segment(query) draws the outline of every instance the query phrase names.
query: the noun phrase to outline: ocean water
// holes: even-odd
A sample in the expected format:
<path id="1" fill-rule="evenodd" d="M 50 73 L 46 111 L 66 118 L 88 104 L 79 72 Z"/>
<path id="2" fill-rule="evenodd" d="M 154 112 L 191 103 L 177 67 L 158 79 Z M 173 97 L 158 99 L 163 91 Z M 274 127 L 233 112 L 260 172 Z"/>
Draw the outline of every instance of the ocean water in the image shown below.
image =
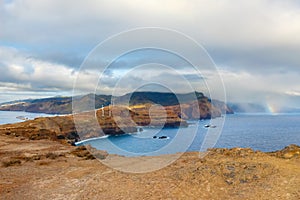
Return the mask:
<path id="1" fill-rule="evenodd" d="M 19 118 L 24 118 L 29 119 L 33 119 L 39 117 L 54 116 L 52 115 L 40 113 L 32 113 L 16 111 L 0 111 L 0 125 L 3 124 L 15 123 L 25 121 Z"/>
<path id="2" fill-rule="evenodd" d="M 218 118 L 212 121 L 207 120 L 201 121 L 190 121 L 189 127 L 185 128 L 172 128 L 158 129 L 144 128 L 144 130 L 135 134 L 130 134 L 115 136 L 109 136 L 93 139 L 79 143 L 78 145 L 89 144 L 98 149 L 107 151 L 112 154 L 131 156 L 158 155 L 189 151 L 202 151 L 212 147 L 228 148 L 237 147 L 249 147 L 253 149 L 268 152 L 282 149 L 286 146 L 292 144 L 300 145 L 300 114 L 281 114 L 277 115 L 259 114 L 233 114 L 222 118 Z M 31 119 L 38 117 L 53 116 L 51 115 L 38 113 L 16 112 L 0 111 L 0 124 L 14 123 L 24 121 L 16 117 L 22 116 Z M 204 128 L 208 124 L 216 125 L 216 128 Z M 159 139 L 160 136 L 167 136 L 163 139 Z M 224 127 L 222 125 L 224 121 Z"/>
<path id="3" fill-rule="evenodd" d="M 257 114 L 236 114 L 232 115 L 227 115 L 224 119 L 224 126 L 220 123 L 223 119 L 215 119 L 218 121 L 210 122 L 209 120 L 199 121 L 190 121 L 191 125 L 186 128 L 177 128 L 153 129 L 147 128 L 143 131 L 136 134 L 105 137 L 82 142 L 78 144 L 89 144 L 94 147 L 101 150 L 105 150 L 112 154 L 128 156 L 144 156 L 166 154 L 188 151 L 202 151 L 212 147 L 228 148 L 239 147 L 249 147 L 255 150 L 267 152 L 279 150 L 290 144 L 295 144 L 300 145 L 300 114 L 281 114 L 277 115 Z M 211 123 L 218 124 L 217 128 L 205 128 L 205 125 Z M 166 136 L 167 138 L 163 139 L 153 138 L 153 136 Z"/>

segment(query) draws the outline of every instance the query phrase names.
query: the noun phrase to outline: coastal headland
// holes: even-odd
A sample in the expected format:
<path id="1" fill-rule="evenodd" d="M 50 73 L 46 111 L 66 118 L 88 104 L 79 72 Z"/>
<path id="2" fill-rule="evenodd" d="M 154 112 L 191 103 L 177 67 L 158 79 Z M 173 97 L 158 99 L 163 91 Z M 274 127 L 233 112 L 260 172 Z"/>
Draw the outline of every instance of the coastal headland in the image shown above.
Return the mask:
<path id="1" fill-rule="evenodd" d="M 199 92 L 183 94 L 164 93 L 154 92 L 136 92 L 117 97 L 91 94 L 73 97 L 56 97 L 43 99 L 29 100 L 4 104 L 0 106 L 0 110 L 7 111 L 21 111 L 54 114 L 67 114 L 63 116 L 37 118 L 33 120 L 27 120 L 21 123 L 4 125 L 0 126 L 0 130 L 4 131 L 8 135 L 24 136 L 33 139 L 48 139 L 65 141 L 74 144 L 76 141 L 108 135 L 115 135 L 127 133 L 133 133 L 139 131 L 141 127 L 172 128 L 183 126 L 188 126 L 187 120 L 194 120 L 209 119 L 219 117 L 225 114 L 232 114 L 233 112 L 225 103 L 217 100 L 211 100 Z M 113 97 L 114 105 L 110 105 Z M 91 103 L 94 109 L 91 110 Z M 181 99 L 181 102 L 177 99 Z"/>
<path id="2" fill-rule="evenodd" d="M 65 144 L 67 142 L 73 145 L 76 141 L 109 135 L 115 135 L 127 133 L 133 133 L 139 131 L 140 127 L 150 126 L 153 127 L 173 127 L 188 126 L 187 122 L 179 117 L 173 109 L 165 108 L 167 109 L 161 109 L 161 107 L 154 107 L 150 104 L 142 105 L 129 107 L 121 106 L 107 106 L 102 109 L 84 112 L 72 115 L 48 117 L 42 117 L 14 124 L 0 125 L 0 131 L 7 135 L 22 136 L 34 140 L 45 139 L 58 140 Z"/>

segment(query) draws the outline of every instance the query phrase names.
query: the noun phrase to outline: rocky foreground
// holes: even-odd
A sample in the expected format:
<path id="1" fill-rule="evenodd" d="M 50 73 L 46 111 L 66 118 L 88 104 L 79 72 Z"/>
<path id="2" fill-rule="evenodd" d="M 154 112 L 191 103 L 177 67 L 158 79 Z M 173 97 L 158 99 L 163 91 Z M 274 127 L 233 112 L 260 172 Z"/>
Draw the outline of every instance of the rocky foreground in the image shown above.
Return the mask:
<path id="1" fill-rule="evenodd" d="M 154 165 L 158 166 L 166 159 L 177 158 L 177 155 L 166 155 L 155 157 L 143 157 L 131 158 L 121 157 L 90 149 L 98 159 L 94 158 L 85 147 L 76 147 L 47 139 L 33 140 L 25 136 L 17 136 L 0 131 L 0 199 L 136 199 L 296 199 L 300 199 L 300 146 L 292 145 L 278 152 L 268 153 L 239 148 L 231 149 L 211 149 L 205 157 L 199 157 L 199 153 L 186 153 L 170 165 L 161 169 L 147 173 L 127 173 L 118 171 L 117 169 L 133 168 L 146 171 L 149 166 Z M 148 165 L 139 165 L 140 161 L 144 161 Z M 109 167 L 102 163 L 108 163 L 116 168 Z"/>

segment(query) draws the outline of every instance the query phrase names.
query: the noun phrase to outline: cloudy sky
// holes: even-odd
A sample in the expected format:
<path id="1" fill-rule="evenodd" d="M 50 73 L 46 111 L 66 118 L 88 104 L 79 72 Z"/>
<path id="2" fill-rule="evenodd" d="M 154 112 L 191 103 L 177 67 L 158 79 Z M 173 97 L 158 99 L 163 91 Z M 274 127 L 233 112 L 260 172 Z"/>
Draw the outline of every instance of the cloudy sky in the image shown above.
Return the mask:
<path id="1" fill-rule="evenodd" d="M 300 108 L 300 3 L 296 0 L 255 0 L 251 1 L 213 0 L 153 0 L 149 1 L 143 0 L 88 0 L 82 1 L 60 0 L 0 0 L 0 102 L 17 99 L 64 95 L 71 95 L 74 83 L 80 73 L 80 67 L 88 55 L 97 45 L 113 35 L 129 30 L 144 27 L 159 27 L 170 30 L 175 30 L 192 38 L 203 46 L 217 66 L 218 72 L 223 79 L 228 102 L 255 102 L 277 106 L 287 105 Z M 163 79 L 168 80 L 169 86 L 183 92 L 187 90 L 177 81 L 171 86 L 174 73 L 168 73 L 168 69 L 164 65 L 173 65 L 177 72 L 193 84 L 199 83 L 199 90 L 203 87 L 204 82 L 214 82 L 214 77 L 207 72 L 205 76 L 199 76 L 189 69 L 184 61 L 164 52 L 146 50 L 128 54 L 116 60 L 111 68 L 107 70 L 99 83 L 97 91 L 104 93 L 112 93 L 116 83 L 124 77 L 130 77 L 121 83 L 125 92 L 138 88 L 143 81 Z M 97 73 L 98 67 L 107 61 L 107 57 L 99 55 L 94 68 L 87 69 L 78 84 L 82 90 L 93 87 L 92 83 L 98 81 Z M 135 73 L 128 73 L 134 65 L 154 62 L 163 64 L 141 68 Z M 119 43 L 121 45 L 134 42 L 138 37 L 147 39 L 147 34 L 141 35 Z M 178 42 L 178 46 L 189 53 L 189 45 L 185 45 Z M 156 42 L 166 42 L 166 38 L 161 37 L 161 41 Z M 178 41 L 169 39 L 170 44 Z M 108 55 L 111 48 L 107 48 Z M 198 57 L 191 52 L 191 56 Z"/>

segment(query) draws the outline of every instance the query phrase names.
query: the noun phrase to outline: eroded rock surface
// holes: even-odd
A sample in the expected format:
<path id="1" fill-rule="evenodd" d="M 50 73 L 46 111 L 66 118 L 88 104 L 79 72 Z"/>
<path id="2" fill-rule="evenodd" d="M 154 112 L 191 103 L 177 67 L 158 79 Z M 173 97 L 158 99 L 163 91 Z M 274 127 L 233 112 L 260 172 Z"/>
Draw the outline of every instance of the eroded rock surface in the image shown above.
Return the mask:
<path id="1" fill-rule="evenodd" d="M 0 199 L 254 199 L 276 199 L 283 200 L 287 199 L 298 200 L 300 196 L 300 159 L 296 156 L 290 159 L 285 159 L 281 157 L 249 149 L 236 148 L 232 149 L 212 149 L 204 156 L 195 152 L 186 153 L 168 166 L 152 172 L 138 174 L 121 172 L 96 160 L 88 150 L 91 147 L 75 147 L 48 140 L 29 140 L 25 138 L 8 136 L 0 131 L 0 158 L 1 162 L 0 169 Z M 125 167 L 146 168 L 150 165 L 159 165 L 160 161 L 178 156 L 172 155 L 165 155 L 157 157 L 133 157 L 129 158 L 101 153 L 103 161 L 109 160 L 113 164 L 120 169 Z M 147 161 L 148 166 L 138 164 L 140 160 Z"/>

